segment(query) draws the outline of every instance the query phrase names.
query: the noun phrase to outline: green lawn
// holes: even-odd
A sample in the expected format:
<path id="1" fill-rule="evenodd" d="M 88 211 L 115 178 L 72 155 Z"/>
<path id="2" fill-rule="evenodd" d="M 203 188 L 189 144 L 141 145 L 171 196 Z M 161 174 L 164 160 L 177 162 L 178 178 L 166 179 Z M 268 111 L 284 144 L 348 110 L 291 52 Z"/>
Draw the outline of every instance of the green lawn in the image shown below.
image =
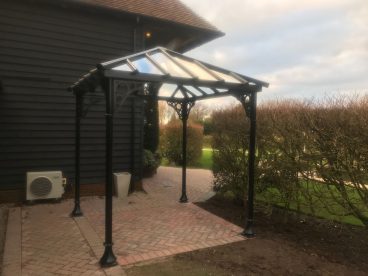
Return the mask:
<path id="1" fill-rule="evenodd" d="M 202 151 L 202 155 L 197 164 L 195 165 L 190 165 L 189 167 L 193 168 L 212 169 L 213 161 L 212 157 L 213 153 L 213 150 L 210 148 L 203 148 Z M 163 158 L 161 162 L 161 165 L 164 166 L 172 166 L 166 158 Z"/>
<path id="2" fill-rule="evenodd" d="M 338 197 L 338 191 L 334 191 L 335 187 L 328 189 L 328 185 L 317 181 L 306 183 L 303 186 L 306 192 L 301 194 L 299 200 L 300 204 L 299 209 L 300 212 L 318 217 L 341 222 L 349 224 L 363 226 L 362 222 L 354 216 L 349 214 L 343 215 L 344 211 L 344 208 L 333 200 L 334 196 Z M 257 194 L 256 197 L 258 201 L 266 201 L 280 207 L 285 207 L 280 199 L 282 195 L 276 188 L 270 188 L 261 194 Z M 202 155 L 197 165 L 188 167 L 192 168 L 212 169 L 213 163 L 213 149 L 209 148 L 202 148 Z M 350 198 L 354 198 L 359 199 L 358 192 L 351 188 L 349 189 Z M 298 207 L 296 202 L 292 202 L 289 208 L 292 210 L 298 211 Z M 168 161 L 164 159 L 161 165 L 166 166 L 170 165 Z M 312 194 L 312 196 L 308 198 L 304 195 L 309 195 Z M 313 204 L 313 210 L 309 207 Z M 361 206 L 362 209 L 367 207 Z M 366 212 L 368 215 L 368 208 Z"/>
<path id="3" fill-rule="evenodd" d="M 316 181 L 309 181 L 311 182 L 301 184 L 304 192 L 300 193 L 299 200 L 299 211 L 302 213 L 318 217 L 341 222 L 353 225 L 364 226 L 360 220 L 353 215 L 344 213 L 345 208 L 336 202 L 333 198 L 340 198 L 339 193 L 334 186 L 328 186 L 327 184 Z M 264 192 L 256 195 L 257 200 L 267 202 L 284 208 L 284 201 L 280 200 L 282 196 L 279 190 L 275 188 L 269 188 Z M 350 200 L 355 202 L 359 209 L 364 210 L 365 215 L 368 215 L 368 208 L 362 203 L 357 191 L 355 189 L 347 187 Z M 298 211 L 298 205 L 296 201 L 290 203 L 289 209 Z M 313 211 L 311 208 L 313 205 Z"/>
<path id="4" fill-rule="evenodd" d="M 212 158 L 213 154 L 213 150 L 210 148 L 203 148 L 202 151 L 202 155 L 196 167 L 199 168 L 208 169 L 212 169 L 213 164 L 213 160 Z"/>

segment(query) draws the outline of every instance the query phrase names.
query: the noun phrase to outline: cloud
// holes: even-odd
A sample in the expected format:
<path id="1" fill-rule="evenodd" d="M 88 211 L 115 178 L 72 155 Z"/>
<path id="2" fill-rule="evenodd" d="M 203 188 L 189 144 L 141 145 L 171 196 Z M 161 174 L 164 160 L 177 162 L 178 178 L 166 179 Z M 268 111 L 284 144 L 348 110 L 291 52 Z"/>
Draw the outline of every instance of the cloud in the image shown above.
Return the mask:
<path id="1" fill-rule="evenodd" d="M 216 0 L 181 0 L 199 14 L 226 33 L 225 37 L 216 40 L 191 51 L 190 55 L 225 68 L 270 82 L 271 86 L 259 95 L 260 101 L 285 97 L 318 97 L 322 95 L 344 91 L 367 93 L 368 87 L 368 4 L 367 0 L 302 0 L 298 1 L 290 0 L 265 0 L 261 1 L 233 0 L 222 1 Z M 234 103 L 230 100 L 221 99 L 213 101 L 210 105 L 229 103 Z"/>

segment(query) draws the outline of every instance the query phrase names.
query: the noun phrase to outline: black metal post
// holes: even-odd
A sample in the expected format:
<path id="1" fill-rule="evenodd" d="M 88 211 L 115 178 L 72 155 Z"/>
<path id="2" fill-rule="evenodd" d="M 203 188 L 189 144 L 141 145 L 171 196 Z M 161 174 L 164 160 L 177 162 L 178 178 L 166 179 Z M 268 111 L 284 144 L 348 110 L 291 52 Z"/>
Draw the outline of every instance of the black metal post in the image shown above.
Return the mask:
<path id="1" fill-rule="evenodd" d="M 182 163 L 183 161 L 182 168 L 182 194 L 180 200 L 181 203 L 185 203 L 189 201 L 188 200 L 186 192 L 186 176 L 187 156 L 187 122 L 189 113 L 188 111 L 187 104 L 185 103 L 182 108 L 182 115 L 183 113 L 182 120 L 182 128 L 183 126 L 182 135 Z"/>
<path id="2" fill-rule="evenodd" d="M 76 93 L 76 103 L 75 126 L 75 185 L 75 189 L 74 208 L 71 214 L 72 217 L 76 217 L 83 216 L 83 214 L 80 205 L 80 126 L 82 114 L 83 101 L 83 97 L 81 93 Z"/>
<path id="3" fill-rule="evenodd" d="M 247 209 L 247 214 L 246 227 L 243 233 L 246 237 L 254 237 L 255 234 L 253 230 L 254 206 L 254 193 L 255 171 L 255 161 L 256 139 L 256 114 L 257 96 L 257 92 L 253 92 L 250 94 L 249 105 L 249 113 L 246 109 L 250 120 L 250 133 L 249 144 L 248 167 L 248 186 Z"/>
<path id="4" fill-rule="evenodd" d="M 134 188 L 135 174 L 136 176 L 135 169 L 135 120 L 135 100 L 133 96 L 132 100 L 131 109 L 132 107 L 131 116 L 131 125 L 130 132 L 131 130 L 130 139 L 131 146 L 130 149 L 130 166 L 131 178 L 131 182 L 129 188 L 129 192 L 133 192 L 135 187 Z"/>
<path id="5" fill-rule="evenodd" d="M 168 105 L 172 107 L 176 111 L 178 115 L 180 120 L 182 120 L 183 131 L 182 134 L 182 156 L 183 160 L 182 169 L 182 194 L 179 201 L 182 203 L 184 203 L 188 202 L 188 198 L 186 192 L 186 177 L 187 155 L 187 122 L 191 108 L 195 105 L 195 101 L 191 100 L 186 100 L 188 101 L 179 102 L 171 101 L 167 101 Z"/>
<path id="6" fill-rule="evenodd" d="M 106 112 L 105 116 L 106 120 L 106 143 L 106 163 L 105 198 L 105 239 L 104 246 L 105 248 L 104 253 L 100 260 L 100 265 L 103 267 L 108 267 L 113 266 L 117 264 L 115 255 L 114 255 L 112 247 L 113 244 L 112 239 L 112 203 L 113 167 L 112 169 L 113 161 L 113 122 L 114 100 L 114 81 L 110 79 L 106 81 L 104 86 L 106 101 Z"/>

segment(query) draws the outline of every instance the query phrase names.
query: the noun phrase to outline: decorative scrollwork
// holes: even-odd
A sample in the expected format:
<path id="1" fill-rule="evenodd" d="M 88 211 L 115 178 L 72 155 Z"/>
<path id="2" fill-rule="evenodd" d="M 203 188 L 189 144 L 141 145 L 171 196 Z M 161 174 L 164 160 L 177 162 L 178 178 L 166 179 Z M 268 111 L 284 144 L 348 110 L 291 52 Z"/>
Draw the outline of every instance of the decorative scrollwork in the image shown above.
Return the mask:
<path id="1" fill-rule="evenodd" d="M 172 107 L 176 112 L 181 120 L 187 120 L 189 116 L 190 112 L 190 111 L 195 104 L 195 101 L 167 101 L 168 105 Z"/>
<path id="2" fill-rule="evenodd" d="M 140 82 L 114 81 L 114 101 L 115 105 L 114 112 L 118 112 L 124 103 L 127 97 L 134 93 L 138 93 L 144 89 L 144 83 Z M 86 117 L 92 106 L 96 105 L 104 100 L 105 96 L 99 91 L 93 91 L 89 92 L 85 92 L 80 96 L 82 97 L 79 108 L 80 112 L 80 117 Z"/>
<path id="3" fill-rule="evenodd" d="M 128 97 L 134 93 L 137 92 L 144 90 L 144 83 L 138 82 L 125 82 L 127 81 L 121 82 L 116 81 L 114 82 L 115 100 L 114 98 L 115 103 L 115 107 L 114 112 L 118 112 L 121 108 Z"/>
<path id="4" fill-rule="evenodd" d="M 245 93 L 241 94 L 234 94 L 235 98 L 239 100 L 243 106 L 244 109 L 247 117 L 250 118 L 251 105 L 250 100 L 250 95 Z"/>

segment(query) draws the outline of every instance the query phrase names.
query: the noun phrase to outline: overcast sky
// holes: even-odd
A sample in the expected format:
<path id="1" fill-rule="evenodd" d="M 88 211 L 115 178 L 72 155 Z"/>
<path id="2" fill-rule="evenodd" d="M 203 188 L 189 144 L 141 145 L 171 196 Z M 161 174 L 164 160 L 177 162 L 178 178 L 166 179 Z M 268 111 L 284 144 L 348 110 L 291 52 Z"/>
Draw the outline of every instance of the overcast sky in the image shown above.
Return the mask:
<path id="1" fill-rule="evenodd" d="M 270 83 L 270 88 L 264 90 L 259 96 L 260 101 L 284 98 L 305 98 L 320 97 L 326 94 L 347 93 L 368 94 L 368 0 L 227 0 L 182 0 L 187 6 L 206 19 L 227 35 L 208 43 L 189 52 L 191 56 L 249 76 L 255 77 Z M 216 101 L 211 103 L 220 103 Z"/>

